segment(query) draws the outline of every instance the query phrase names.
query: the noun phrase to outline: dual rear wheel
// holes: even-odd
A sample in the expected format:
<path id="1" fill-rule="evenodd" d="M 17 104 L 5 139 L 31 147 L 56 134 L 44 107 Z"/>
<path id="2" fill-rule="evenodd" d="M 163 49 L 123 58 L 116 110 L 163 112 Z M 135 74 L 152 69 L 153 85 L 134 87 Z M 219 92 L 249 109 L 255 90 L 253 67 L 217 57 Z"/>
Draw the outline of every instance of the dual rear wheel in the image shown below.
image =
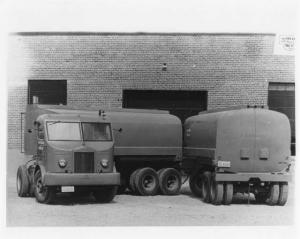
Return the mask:
<path id="1" fill-rule="evenodd" d="M 181 175 L 176 169 L 172 168 L 167 168 L 161 169 L 157 172 L 153 169 L 149 167 L 138 169 L 131 174 L 129 181 L 129 185 L 132 192 L 145 196 L 151 196 L 156 195 L 159 191 L 165 195 L 178 195 L 181 187 Z"/>
<path id="2" fill-rule="evenodd" d="M 211 203 L 215 205 L 219 205 L 223 203 L 223 204 L 227 205 L 231 204 L 233 196 L 233 184 L 229 182 L 226 183 L 214 181 L 214 177 L 211 172 L 207 171 L 206 172 L 193 174 L 190 178 L 189 185 L 190 183 L 190 188 L 193 194 L 198 197 L 202 198 L 203 201 L 207 203 Z"/>
<path id="3" fill-rule="evenodd" d="M 286 182 L 282 182 L 284 183 L 273 183 L 269 186 L 269 190 L 267 192 L 259 193 L 255 195 L 256 201 L 259 203 L 266 203 L 269 205 L 278 205 L 282 206 L 286 204 L 288 197 L 288 183 Z"/>
<path id="4" fill-rule="evenodd" d="M 193 194 L 199 197 L 201 197 L 204 202 L 211 203 L 215 205 L 225 204 L 226 205 L 230 205 L 232 201 L 233 197 L 234 188 L 232 182 L 220 182 L 216 181 L 213 173 L 206 171 L 206 172 L 194 174 L 190 176 L 190 188 Z M 270 184 L 269 188 L 264 192 L 257 193 L 255 196 L 257 201 L 262 203 L 266 203 L 269 205 L 278 205 L 282 206 L 286 204 L 288 196 L 288 182 L 283 182 L 281 183 L 274 183 Z"/>

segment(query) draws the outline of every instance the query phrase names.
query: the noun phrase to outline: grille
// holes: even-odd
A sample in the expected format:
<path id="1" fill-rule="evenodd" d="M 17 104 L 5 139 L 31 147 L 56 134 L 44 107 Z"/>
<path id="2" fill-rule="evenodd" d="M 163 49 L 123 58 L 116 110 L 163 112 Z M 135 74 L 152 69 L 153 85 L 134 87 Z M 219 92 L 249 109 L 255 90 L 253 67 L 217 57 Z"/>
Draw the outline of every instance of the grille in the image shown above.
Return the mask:
<path id="1" fill-rule="evenodd" d="M 92 152 L 75 152 L 74 155 L 74 172 L 77 173 L 93 173 L 94 171 L 94 153 Z"/>

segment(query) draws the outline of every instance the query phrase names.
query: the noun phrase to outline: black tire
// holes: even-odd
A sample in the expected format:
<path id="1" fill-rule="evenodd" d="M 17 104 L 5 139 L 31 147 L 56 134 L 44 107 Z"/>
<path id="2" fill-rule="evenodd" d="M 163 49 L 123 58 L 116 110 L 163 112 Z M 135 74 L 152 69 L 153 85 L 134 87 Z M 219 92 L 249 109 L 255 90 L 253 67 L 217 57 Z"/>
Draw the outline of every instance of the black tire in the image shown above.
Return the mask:
<path id="1" fill-rule="evenodd" d="M 99 188 L 93 192 L 93 194 L 97 202 L 103 203 L 107 203 L 111 202 L 117 193 L 117 186 L 104 186 Z"/>
<path id="2" fill-rule="evenodd" d="M 216 205 L 220 205 L 222 203 L 224 195 L 224 187 L 223 183 L 215 181 L 213 178 L 211 181 L 210 193 L 211 195 L 211 200 L 212 204 Z"/>
<path id="3" fill-rule="evenodd" d="M 279 194 L 278 205 L 283 206 L 286 204 L 288 197 L 288 183 L 281 183 L 279 187 Z"/>
<path id="4" fill-rule="evenodd" d="M 209 203 L 211 202 L 210 188 L 211 186 L 211 173 L 207 171 L 203 173 L 201 183 L 202 199 L 204 202 Z"/>
<path id="5" fill-rule="evenodd" d="M 148 168 L 143 168 L 138 171 L 135 178 L 135 187 L 137 191 L 140 195 L 147 196 L 152 196 L 156 194 L 157 194 L 159 187 L 159 182 L 158 177 L 156 171 L 154 171 L 154 169 L 147 167 Z"/>
<path id="6" fill-rule="evenodd" d="M 134 193 L 136 193 L 135 180 L 136 176 L 140 169 L 137 169 L 131 173 L 129 181 L 129 186 L 130 190 Z"/>
<path id="7" fill-rule="evenodd" d="M 47 204 L 53 202 L 53 201 L 55 197 L 55 187 L 52 187 L 43 185 L 42 181 L 42 177 L 41 172 L 39 169 L 34 175 L 34 194 L 36 199 L 39 203 L 43 203 Z"/>
<path id="8" fill-rule="evenodd" d="M 16 183 L 18 196 L 21 197 L 25 197 L 29 195 L 30 188 L 30 184 L 28 175 L 26 166 L 24 165 L 22 165 L 18 167 L 17 174 L 17 179 Z"/>
<path id="9" fill-rule="evenodd" d="M 271 184 L 266 202 L 269 205 L 276 205 L 278 203 L 280 190 L 279 189 L 279 185 L 278 183 L 275 183 Z"/>
<path id="10" fill-rule="evenodd" d="M 181 175 L 176 169 L 172 168 L 166 168 L 161 171 L 158 176 L 159 181 L 159 185 L 161 192 L 165 195 L 178 195 L 180 191 L 181 187 Z"/>
<path id="11" fill-rule="evenodd" d="M 233 184 L 231 183 L 225 183 L 224 186 L 224 194 L 223 203 L 226 205 L 230 205 L 232 201 L 233 197 Z"/>
<path id="12" fill-rule="evenodd" d="M 189 186 L 192 193 L 196 196 L 201 198 L 202 196 L 202 184 L 203 174 L 202 176 L 200 172 L 199 172 L 197 172 L 193 174 L 189 177 Z"/>

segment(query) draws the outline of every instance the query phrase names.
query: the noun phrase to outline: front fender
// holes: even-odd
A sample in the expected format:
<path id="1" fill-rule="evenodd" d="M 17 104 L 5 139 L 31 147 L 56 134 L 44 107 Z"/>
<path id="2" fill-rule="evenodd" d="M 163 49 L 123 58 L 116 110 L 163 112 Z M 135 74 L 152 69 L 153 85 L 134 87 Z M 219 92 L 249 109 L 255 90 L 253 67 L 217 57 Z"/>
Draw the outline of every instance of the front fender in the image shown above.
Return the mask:
<path id="1" fill-rule="evenodd" d="M 41 171 L 42 181 L 44 185 L 44 179 L 46 171 L 44 166 L 40 164 L 39 164 L 35 167 L 35 171 L 34 174 L 39 170 Z"/>

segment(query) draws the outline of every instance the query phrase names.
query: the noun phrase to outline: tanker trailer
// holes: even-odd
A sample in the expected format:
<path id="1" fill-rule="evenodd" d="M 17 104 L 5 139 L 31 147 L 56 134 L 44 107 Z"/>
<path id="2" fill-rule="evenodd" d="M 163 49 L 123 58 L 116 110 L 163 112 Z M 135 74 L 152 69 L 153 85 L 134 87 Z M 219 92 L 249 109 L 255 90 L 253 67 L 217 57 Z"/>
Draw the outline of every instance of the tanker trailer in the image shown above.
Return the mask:
<path id="1" fill-rule="evenodd" d="M 49 203 L 53 201 L 57 192 L 92 192 L 96 200 L 100 202 L 110 202 L 114 197 L 117 191 L 117 187 L 120 183 L 120 175 L 115 170 L 113 155 L 113 138 L 110 120 L 105 116 L 88 114 L 84 111 L 80 112 L 65 106 L 43 105 L 34 104 L 27 106 L 27 110 L 25 116 L 25 135 L 24 139 L 25 153 L 33 158 L 19 167 L 17 173 L 17 191 L 19 196 L 22 197 L 34 195 L 39 203 Z"/>
<path id="2" fill-rule="evenodd" d="M 273 111 L 255 107 L 225 111 L 205 112 L 187 119 L 184 124 L 184 129 L 183 168 L 190 176 L 190 187 L 192 192 L 203 199 L 203 201 L 217 205 L 223 203 L 228 205 L 232 202 L 233 194 L 237 192 L 253 193 L 258 201 L 266 203 L 270 205 L 285 205 L 288 195 L 288 182 L 290 179 L 289 169 L 290 165 L 290 136 L 291 132 L 288 118 L 284 114 Z"/>
<path id="3" fill-rule="evenodd" d="M 162 194 L 167 195 L 175 195 L 179 193 L 181 186 L 180 164 L 182 159 L 182 125 L 180 119 L 174 115 L 170 115 L 168 111 L 152 110 L 121 109 L 112 111 L 105 112 L 111 120 L 114 133 L 115 146 L 114 147 L 114 154 L 117 170 L 121 175 L 121 180 L 123 184 L 123 190 L 128 186 L 135 193 L 142 195 L 155 195 L 159 189 Z"/>

